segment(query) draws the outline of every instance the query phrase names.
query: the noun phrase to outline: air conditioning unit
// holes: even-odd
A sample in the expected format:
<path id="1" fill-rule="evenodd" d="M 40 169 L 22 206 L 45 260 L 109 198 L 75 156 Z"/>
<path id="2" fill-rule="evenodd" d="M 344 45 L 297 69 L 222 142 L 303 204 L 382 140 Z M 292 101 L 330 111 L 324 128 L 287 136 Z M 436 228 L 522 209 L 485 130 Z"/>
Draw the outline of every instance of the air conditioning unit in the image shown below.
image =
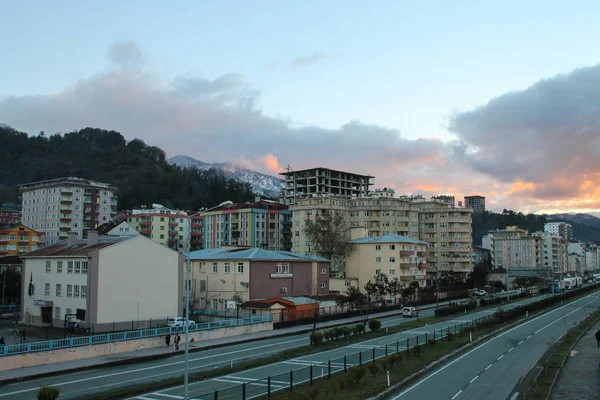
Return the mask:
<path id="1" fill-rule="evenodd" d="M 286 293 L 288 292 L 288 288 L 286 287 L 282 287 L 281 290 L 282 293 Z"/>

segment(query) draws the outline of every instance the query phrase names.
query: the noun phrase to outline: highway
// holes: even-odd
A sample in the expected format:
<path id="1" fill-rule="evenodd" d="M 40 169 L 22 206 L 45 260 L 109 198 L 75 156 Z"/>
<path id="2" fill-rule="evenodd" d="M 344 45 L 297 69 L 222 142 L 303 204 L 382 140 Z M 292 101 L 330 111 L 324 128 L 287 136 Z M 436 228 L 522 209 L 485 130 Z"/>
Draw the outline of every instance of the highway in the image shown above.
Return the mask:
<path id="1" fill-rule="evenodd" d="M 440 399 L 457 400 L 506 400 L 516 394 L 512 392 L 522 376 L 523 378 L 542 355 L 570 328 L 576 323 L 584 319 L 586 314 L 600 307 L 600 294 L 595 292 L 590 295 L 541 315 L 502 333 L 466 353 L 460 357 L 432 372 L 413 385 L 388 398 L 390 400 Z"/>
<path id="2" fill-rule="evenodd" d="M 52 385 L 61 389 L 61 399 L 70 399 L 83 398 L 87 395 L 121 387 L 183 375 L 184 369 L 184 355 L 175 355 L 167 358 L 127 365 L 100 368 L 13 383 L 0 387 L 0 400 L 7 399 L 30 399 L 41 385 Z M 248 343 L 235 344 L 225 347 L 190 353 L 190 372 L 194 373 L 200 371 L 213 369 L 238 363 L 247 360 L 270 356 L 288 349 L 309 345 L 308 334 L 304 333 L 282 337 L 266 339 Z M 382 318 L 382 329 L 398 325 L 409 320 L 398 316 Z M 485 311 L 475 314 L 469 314 L 467 320 L 478 316 L 490 314 L 494 311 Z M 421 317 L 433 315 L 435 309 L 421 310 Z M 433 324 L 428 330 L 438 329 L 449 324 Z M 405 338 L 414 334 L 394 335 L 394 338 Z M 352 347 L 352 353 L 357 353 L 357 347 Z M 198 387 L 193 387 L 198 390 L 194 393 L 202 393 Z M 267 376 L 260 370 L 260 377 Z M 289 370 L 291 364 L 287 364 L 285 370 Z M 386 341 L 396 340 L 389 336 Z M 364 345 L 372 347 L 370 343 Z"/>

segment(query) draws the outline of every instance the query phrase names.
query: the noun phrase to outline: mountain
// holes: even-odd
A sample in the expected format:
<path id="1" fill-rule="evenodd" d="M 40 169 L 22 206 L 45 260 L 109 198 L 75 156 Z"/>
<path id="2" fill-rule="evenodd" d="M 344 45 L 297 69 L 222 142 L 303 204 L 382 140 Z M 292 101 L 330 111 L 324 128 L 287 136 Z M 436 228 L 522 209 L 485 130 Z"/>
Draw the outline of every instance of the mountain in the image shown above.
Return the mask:
<path id="1" fill-rule="evenodd" d="M 166 160 L 169 164 L 178 166 L 184 168 L 195 168 L 203 171 L 214 170 L 222 173 L 225 178 L 249 184 L 255 193 L 264 195 L 273 198 L 278 198 L 280 194 L 280 190 L 284 181 L 276 177 L 248 169 L 234 163 L 229 162 L 219 163 L 207 163 L 188 156 L 177 155 Z"/>
<path id="2" fill-rule="evenodd" d="M 591 214 L 581 213 L 563 213 L 561 214 L 556 214 L 548 215 L 547 218 L 550 221 L 563 221 L 571 224 L 573 229 L 573 234 L 574 238 L 585 242 L 592 241 L 600 241 L 600 218 L 597 217 Z"/>
<path id="3" fill-rule="evenodd" d="M 239 202 L 252 201 L 255 196 L 249 184 L 229 178 L 214 170 L 186 169 L 167 163 L 164 150 L 148 145 L 139 139 L 127 141 L 119 132 L 90 128 L 63 134 L 31 136 L 0 124 L 0 159 L 3 163 L 0 174 L 0 203 L 18 201 L 17 184 L 70 176 L 110 183 L 118 188 L 119 208 L 124 209 L 157 203 L 170 207 L 185 210 L 197 210 L 203 207 L 212 207 L 228 200 Z"/>

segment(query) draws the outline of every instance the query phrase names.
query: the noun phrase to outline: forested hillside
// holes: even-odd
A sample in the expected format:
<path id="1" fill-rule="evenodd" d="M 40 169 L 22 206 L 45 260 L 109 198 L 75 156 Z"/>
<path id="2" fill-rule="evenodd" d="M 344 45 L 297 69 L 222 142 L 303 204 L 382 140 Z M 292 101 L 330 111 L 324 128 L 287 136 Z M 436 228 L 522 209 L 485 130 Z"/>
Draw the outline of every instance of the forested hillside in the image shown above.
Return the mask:
<path id="1" fill-rule="evenodd" d="M 184 169 L 166 163 L 164 151 L 157 147 L 146 145 L 141 139 L 135 139 L 129 142 L 118 132 L 91 128 L 86 128 L 76 132 L 46 136 L 42 132 L 37 136 L 30 136 L 6 126 L 0 126 L 0 157 L 2 164 L 0 171 L 0 204 L 7 201 L 17 202 L 17 184 L 61 177 L 72 176 L 106 182 L 118 187 L 119 191 L 119 208 L 124 209 L 155 203 L 184 210 L 192 210 L 216 205 L 226 200 L 239 201 L 248 201 L 254 198 L 250 185 L 226 179 L 215 170 L 203 171 L 192 169 Z"/>

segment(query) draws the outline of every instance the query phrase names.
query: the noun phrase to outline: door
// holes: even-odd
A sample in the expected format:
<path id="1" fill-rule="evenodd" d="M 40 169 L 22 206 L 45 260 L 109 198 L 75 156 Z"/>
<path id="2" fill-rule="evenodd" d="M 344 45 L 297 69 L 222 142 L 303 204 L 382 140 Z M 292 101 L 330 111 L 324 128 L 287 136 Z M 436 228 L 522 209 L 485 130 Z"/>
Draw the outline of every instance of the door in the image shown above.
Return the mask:
<path id="1" fill-rule="evenodd" d="M 54 307 L 41 307 L 41 311 L 42 321 L 44 323 L 52 324 L 52 308 Z"/>

